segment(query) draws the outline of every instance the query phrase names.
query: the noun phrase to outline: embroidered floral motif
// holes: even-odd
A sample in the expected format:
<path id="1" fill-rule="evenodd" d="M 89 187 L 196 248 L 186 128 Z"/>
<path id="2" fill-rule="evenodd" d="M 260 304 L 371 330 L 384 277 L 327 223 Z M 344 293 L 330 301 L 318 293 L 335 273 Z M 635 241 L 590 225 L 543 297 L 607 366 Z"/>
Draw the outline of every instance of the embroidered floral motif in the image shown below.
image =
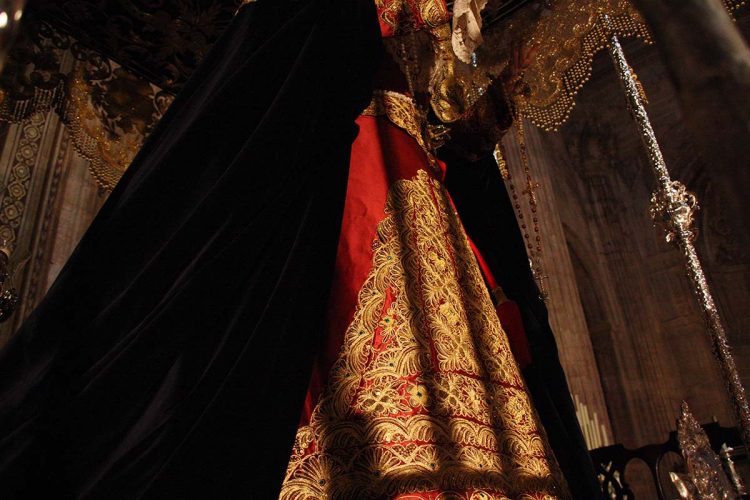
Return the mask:
<path id="1" fill-rule="evenodd" d="M 428 392 L 426 386 L 420 384 L 411 386 L 408 392 L 410 397 L 409 400 L 409 405 L 414 408 L 423 408 L 427 406 L 428 402 Z"/>
<path id="2" fill-rule="evenodd" d="M 440 185 L 423 170 L 414 179 L 397 181 L 389 192 L 385 218 L 379 226 L 371 273 L 360 291 L 357 310 L 345 336 L 341 354 L 332 370 L 330 381 L 311 417 L 311 425 L 300 428 L 281 494 L 282 500 L 371 498 L 423 499 L 553 499 L 567 496 L 556 463 L 545 440 L 463 230 Z"/>

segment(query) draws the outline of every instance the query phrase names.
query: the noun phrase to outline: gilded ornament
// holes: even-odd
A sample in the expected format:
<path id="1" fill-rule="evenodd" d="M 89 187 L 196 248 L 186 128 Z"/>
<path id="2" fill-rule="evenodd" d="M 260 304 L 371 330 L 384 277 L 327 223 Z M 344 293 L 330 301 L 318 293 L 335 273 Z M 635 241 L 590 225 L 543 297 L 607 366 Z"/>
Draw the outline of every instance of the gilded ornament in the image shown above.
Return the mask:
<path id="1" fill-rule="evenodd" d="M 665 226 L 667 231 L 666 241 L 670 243 L 676 240 L 682 231 L 693 242 L 697 236 L 697 229 L 693 228 L 695 213 L 700 209 L 696 196 L 687 190 L 686 186 L 678 181 L 671 181 L 666 188 L 654 192 L 651 198 L 650 214 L 654 221 Z"/>
<path id="2" fill-rule="evenodd" d="M 436 28 L 444 24 L 450 20 L 450 15 L 443 0 L 418 0 L 420 17 L 428 28 Z"/>
<path id="3" fill-rule="evenodd" d="M 111 190 L 117 183 L 143 144 L 150 126 L 158 122 L 162 115 L 162 111 L 156 108 L 155 89 L 150 85 L 117 68 L 112 71 L 111 78 L 105 82 L 91 82 L 85 76 L 85 68 L 80 66 L 73 76 L 69 91 L 68 108 L 64 115 L 64 120 L 70 131 L 76 151 L 90 162 L 89 168 L 96 181 L 102 189 Z M 120 121 L 124 116 L 128 117 L 127 121 Z"/>
<path id="4" fill-rule="evenodd" d="M 502 178 L 506 181 L 510 180 L 510 172 L 509 172 L 505 153 L 504 148 L 501 143 L 497 143 L 493 152 L 493 156 L 500 171 Z"/>
<path id="5" fill-rule="evenodd" d="M 379 13 L 381 21 L 389 27 L 393 33 L 400 33 L 403 28 L 400 23 L 400 19 L 404 17 L 402 14 L 407 5 L 405 0 L 374 0 Z"/>

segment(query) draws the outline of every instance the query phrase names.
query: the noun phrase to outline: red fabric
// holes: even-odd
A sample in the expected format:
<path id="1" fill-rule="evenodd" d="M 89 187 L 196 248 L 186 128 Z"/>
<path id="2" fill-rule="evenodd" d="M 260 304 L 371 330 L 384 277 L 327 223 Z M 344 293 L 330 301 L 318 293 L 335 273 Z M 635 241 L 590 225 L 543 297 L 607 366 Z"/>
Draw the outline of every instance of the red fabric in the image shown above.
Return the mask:
<path id="1" fill-rule="evenodd" d="M 397 180 L 414 178 L 420 169 L 429 170 L 427 157 L 414 139 L 384 117 L 360 116 L 357 121 L 359 133 L 352 146 L 349 177 L 333 282 L 327 315 L 325 338 L 313 370 L 300 425 L 307 424 L 334 363 L 338 359 L 344 335 L 356 308 L 359 292 L 372 267 L 372 243 L 377 236 L 377 226 L 385 217 L 385 205 L 389 187 Z M 498 306 L 496 310 L 502 325 L 508 336 L 512 352 L 522 369 L 532 361 L 519 309 L 516 304 L 510 301 Z M 489 286 L 494 290 L 498 284 L 490 268 L 473 242 L 468 240 Z M 440 161 L 441 174 L 435 177 L 443 180 L 446 166 Z"/>
<path id="2" fill-rule="evenodd" d="M 349 178 L 330 301 L 328 306 L 327 329 L 319 357 L 315 364 L 300 424 L 307 423 L 332 366 L 338 357 L 345 332 L 352 319 L 357 304 L 358 294 L 372 267 L 372 243 L 377 236 L 377 226 L 385 217 L 385 206 L 388 190 L 394 181 L 415 177 L 419 169 L 427 169 L 427 157 L 415 140 L 384 117 L 360 116 L 356 122 L 359 127 L 359 133 L 352 146 Z"/>
<path id="3" fill-rule="evenodd" d="M 524 368 L 532 363 L 532 357 L 521 315 L 518 305 L 513 301 L 509 300 L 496 306 L 496 310 L 502 326 L 508 337 L 511 350 L 520 368 Z"/>

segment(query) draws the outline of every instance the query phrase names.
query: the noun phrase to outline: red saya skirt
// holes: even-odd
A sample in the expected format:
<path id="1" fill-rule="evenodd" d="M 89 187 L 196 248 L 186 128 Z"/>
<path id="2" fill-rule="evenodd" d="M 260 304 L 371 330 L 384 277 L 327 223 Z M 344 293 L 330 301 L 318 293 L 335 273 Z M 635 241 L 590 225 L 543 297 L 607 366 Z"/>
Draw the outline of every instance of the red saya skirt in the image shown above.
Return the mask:
<path id="1" fill-rule="evenodd" d="M 537 418 L 487 286 L 493 279 L 484 275 L 442 182 L 444 168 L 425 151 L 417 128 L 404 110 L 412 106 L 409 98 L 388 92 L 375 96 L 380 100 L 358 119 L 359 134 L 353 145 L 347 195 L 328 319 L 328 332 L 312 378 L 308 398 L 281 494 L 281 499 L 445 499 L 566 498 L 566 487 Z"/>

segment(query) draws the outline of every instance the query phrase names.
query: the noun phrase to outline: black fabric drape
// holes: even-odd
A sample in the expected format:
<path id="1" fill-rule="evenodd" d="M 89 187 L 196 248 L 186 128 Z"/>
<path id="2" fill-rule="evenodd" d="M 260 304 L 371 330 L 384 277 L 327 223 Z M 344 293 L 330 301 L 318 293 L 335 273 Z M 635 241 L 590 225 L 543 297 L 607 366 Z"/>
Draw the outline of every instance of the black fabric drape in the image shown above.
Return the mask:
<path id="1" fill-rule="evenodd" d="M 513 207 L 494 159 L 490 155 L 476 162 L 470 162 L 445 152 L 444 157 L 448 164 L 446 183 L 468 233 L 479 248 L 507 296 L 518 303 L 534 362 L 523 370 L 524 377 L 552 448 L 566 478 L 575 499 L 590 499 L 603 498 L 594 470 L 577 418 L 563 370 L 560 363 L 554 336 L 549 325 L 547 311 L 530 270 L 522 236 L 515 217 Z"/>
<path id="2" fill-rule="evenodd" d="M 380 34 L 372 0 L 264 0 L 245 6 L 184 89 L 106 203 L 41 304 L 0 354 L 0 499 L 137 498 L 265 499 L 277 496 L 293 442 L 329 290 L 347 178 L 350 145 L 356 132 L 353 120 L 369 100 L 371 76 L 380 56 Z"/>

